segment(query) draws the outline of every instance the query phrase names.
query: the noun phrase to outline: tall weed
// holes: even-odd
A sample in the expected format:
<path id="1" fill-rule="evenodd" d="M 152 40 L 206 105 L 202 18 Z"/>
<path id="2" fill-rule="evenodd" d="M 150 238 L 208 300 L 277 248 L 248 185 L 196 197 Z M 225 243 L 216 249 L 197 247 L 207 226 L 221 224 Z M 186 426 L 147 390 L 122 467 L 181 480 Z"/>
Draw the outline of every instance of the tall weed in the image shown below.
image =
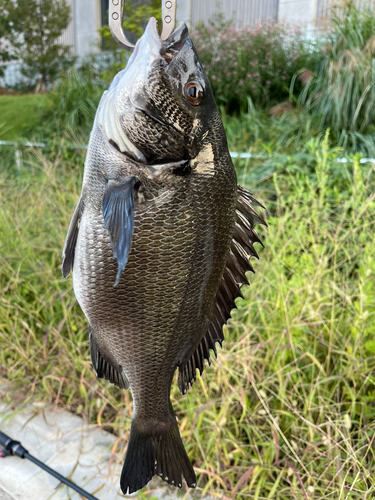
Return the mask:
<path id="1" fill-rule="evenodd" d="M 106 87 L 104 82 L 87 71 L 80 71 L 73 69 L 61 77 L 54 88 L 48 95 L 44 113 L 43 127 L 44 135 L 47 126 L 50 134 L 58 133 L 63 134 L 66 130 L 70 130 L 76 133 L 83 133 L 88 137 L 90 131 L 92 127 L 96 111 L 101 97 Z"/>
<path id="2" fill-rule="evenodd" d="M 298 100 L 308 112 L 318 117 L 322 129 L 330 127 L 333 136 L 337 142 L 348 150 L 356 151 L 360 150 L 369 155 L 374 155 L 375 133 L 374 118 L 375 96 L 375 15 L 373 11 L 357 9 L 354 2 L 350 2 L 343 13 L 334 17 L 334 29 L 330 36 L 330 40 L 325 49 L 325 56 L 315 73 L 310 77 Z"/>

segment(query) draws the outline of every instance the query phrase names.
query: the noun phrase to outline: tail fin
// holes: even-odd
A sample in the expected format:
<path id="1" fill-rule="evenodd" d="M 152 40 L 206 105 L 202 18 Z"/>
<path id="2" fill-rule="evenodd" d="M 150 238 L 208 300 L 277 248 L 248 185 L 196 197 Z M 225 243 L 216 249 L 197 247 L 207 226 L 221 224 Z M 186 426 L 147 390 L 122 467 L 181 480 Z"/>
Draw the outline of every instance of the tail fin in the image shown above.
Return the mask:
<path id="1" fill-rule="evenodd" d="M 149 427 L 135 418 L 132 422 L 130 437 L 124 465 L 122 471 L 120 484 L 124 494 L 136 492 L 147 484 L 154 475 L 159 475 L 163 480 L 172 485 L 181 488 L 183 475 L 188 486 L 196 487 L 196 478 L 195 473 L 183 445 L 175 418 L 170 416 L 167 422 L 151 422 Z"/>

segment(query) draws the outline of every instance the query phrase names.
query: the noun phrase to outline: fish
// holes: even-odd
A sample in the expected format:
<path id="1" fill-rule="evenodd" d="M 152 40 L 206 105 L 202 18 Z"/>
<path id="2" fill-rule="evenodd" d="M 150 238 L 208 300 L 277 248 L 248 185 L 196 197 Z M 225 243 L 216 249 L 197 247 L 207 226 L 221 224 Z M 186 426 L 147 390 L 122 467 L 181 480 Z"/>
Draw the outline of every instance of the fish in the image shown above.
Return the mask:
<path id="1" fill-rule="evenodd" d="M 125 68 L 116 75 L 108 90 L 104 92 L 97 110 L 85 161 L 81 194 L 71 220 L 63 251 L 62 275 L 67 278 L 72 270 L 74 294 L 88 320 L 91 359 L 96 375 L 132 392 L 133 410 L 130 435 L 120 481 L 122 492 L 131 493 L 143 488 L 155 474 L 171 485 L 181 488 L 183 478 L 189 488 L 197 486 L 196 474 L 184 447 L 170 398 L 174 374 L 178 369 L 178 387 L 185 395 L 196 379 L 198 369 L 201 375 L 223 341 L 223 327 L 229 319 L 237 297 L 242 297 L 241 287 L 249 282 L 245 273 L 253 270 L 249 257 L 259 257 L 253 245 L 262 243 L 254 227 L 265 222 L 255 209 L 262 206 L 249 191 L 238 185 L 223 126 L 209 82 L 185 23 L 181 23 L 165 41 L 159 38 L 156 19 L 151 18 Z"/>

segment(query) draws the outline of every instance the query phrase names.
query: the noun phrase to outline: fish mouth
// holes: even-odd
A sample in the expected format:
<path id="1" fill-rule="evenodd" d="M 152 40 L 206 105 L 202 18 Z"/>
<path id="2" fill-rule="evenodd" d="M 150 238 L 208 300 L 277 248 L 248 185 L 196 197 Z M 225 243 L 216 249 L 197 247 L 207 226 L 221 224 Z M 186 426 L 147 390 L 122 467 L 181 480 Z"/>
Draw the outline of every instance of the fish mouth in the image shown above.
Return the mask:
<path id="1" fill-rule="evenodd" d="M 159 57 L 160 57 L 169 65 L 173 58 L 178 54 L 185 44 L 189 37 L 189 34 L 187 26 L 185 22 L 180 22 L 178 26 L 169 36 L 166 40 L 161 40 L 158 33 L 156 20 L 153 16 L 149 21 L 142 38 L 145 38 L 145 43 L 136 47 L 137 51 L 141 52 L 152 46 L 154 51 L 158 50 Z M 174 131 L 181 136 L 185 136 L 185 134 L 172 123 L 167 122 L 162 116 L 156 108 L 149 103 L 144 105 L 135 105 L 135 107 L 138 111 L 143 113 L 161 125 L 168 128 L 173 128 Z"/>
<path id="2" fill-rule="evenodd" d="M 168 122 L 146 96 L 138 95 L 134 100 L 128 87 L 139 86 L 139 82 L 146 81 L 151 67 L 159 61 L 164 61 L 164 64 L 169 65 L 170 61 L 175 57 L 184 45 L 188 38 L 188 29 L 185 23 L 180 23 L 167 39 L 162 41 L 159 37 L 156 18 L 152 17 L 149 21 L 142 37 L 138 40 L 134 50 L 128 61 L 127 66 L 116 75 L 107 93 L 107 98 L 103 101 L 98 121 L 110 146 L 133 162 L 145 165 L 152 165 L 156 163 L 146 156 L 126 135 L 120 123 L 120 116 L 126 113 L 126 107 L 122 108 L 120 96 L 126 95 L 134 110 L 147 116 L 155 122 L 168 129 L 185 138 L 186 134 L 172 123 Z"/>
<path id="3" fill-rule="evenodd" d="M 160 60 L 160 57 L 169 65 L 173 58 L 178 54 L 185 44 L 189 37 L 188 29 L 185 22 L 181 22 L 178 26 L 170 35 L 166 40 L 161 40 L 159 36 L 157 21 L 153 16 L 149 21 L 143 35 L 137 44 L 134 53 L 134 58 L 130 63 L 134 64 L 135 60 L 138 65 L 142 64 L 149 67 L 156 59 Z M 166 121 L 158 109 L 149 102 L 141 101 L 134 103 L 134 109 L 139 112 L 145 115 L 152 120 L 167 129 L 173 129 L 173 131 L 184 138 L 186 134 L 172 123 Z M 152 165 L 156 162 L 145 161 L 148 165 Z M 157 59 L 155 57 L 157 52 Z"/>
<path id="4" fill-rule="evenodd" d="M 159 55 L 161 44 L 157 28 L 157 20 L 153 17 L 151 17 L 148 23 L 143 35 L 137 42 L 134 50 L 126 66 L 125 71 L 133 65 L 136 60 L 138 64 L 142 64 L 142 58 L 144 61 L 147 65 L 150 58 L 154 58 Z"/>
<path id="5" fill-rule="evenodd" d="M 178 54 L 185 44 L 189 36 L 188 28 L 185 22 L 180 22 L 177 27 L 166 40 L 161 40 L 159 37 L 157 20 L 153 17 L 151 17 L 142 36 L 138 41 L 123 73 L 126 73 L 136 61 L 140 64 L 148 65 L 150 60 L 155 58 L 156 55 L 161 57 L 169 64 L 174 57 Z"/>
<path id="6" fill-rule="evenodd" d="M 129 81 L 137 81 L 146 80 L 151 66 L 161 60 L 165 61 L 168 65 L 179 52 L 185 44 L 189 36 L 188 29 L 185 22 L 181 22 L 166 40 L 160 40 L 157 27 L 157 20 L 153 17 L 151 17 L 142 36 L 138 41 L 125 69 L 121 73 L 121 78 L 125 77 Z M 176 132 L 183 135 L 182 131 L 175 128 L 173 124 L 165 121 L 156 108 L 150 107 L 150 103 L 146 104 L 140 96 L 138 96 L 138 102 L 132 102 L 134 109 L 147 115 L 155 121 L 162 125 L 174 128 Z"/>
<path id="7" fill-rule="evenodd" d="M 161 44 L 160 54 L 168 64 L 179 52 L 185 44 L 189 36 L 188 28 L 185 22 L 181 22 L 178 26 L 165 41 L 162 41 Z"/>
<path id="8" fill-rule="evenodd" d="M 168 64 L 173 58 L 183 47 L 189 37 L 188 27 L 185 22 L 180 22 L 176 29 L 172 32 L 166 40 L 162 40 L 159 38 L 157 21 L 154 17 L 151 17 L 141 38 L 138 40 L 131 58 L 130 58 L 127 66 L 130 66 L 136 60 L 140 53 L 146 53 L 147 58 L 147 50 L 153 53 L 156 49 Z"/>

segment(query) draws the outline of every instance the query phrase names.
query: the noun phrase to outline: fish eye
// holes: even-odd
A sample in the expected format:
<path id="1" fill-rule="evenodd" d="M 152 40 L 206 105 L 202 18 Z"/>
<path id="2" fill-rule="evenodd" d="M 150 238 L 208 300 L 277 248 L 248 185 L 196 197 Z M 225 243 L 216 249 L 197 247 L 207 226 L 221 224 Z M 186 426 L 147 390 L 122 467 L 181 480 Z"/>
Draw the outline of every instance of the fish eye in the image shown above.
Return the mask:
<path id="1" fill-rule="evenodd" d="M 200 105 L 202 103 L 204 96 L 204 91 L 202 86 L 199 82 L 195 81 L 191 81 L 186 84 L 184 88 L 184 95 L 186 99 L 191 105 L 196 106 Z"/>

